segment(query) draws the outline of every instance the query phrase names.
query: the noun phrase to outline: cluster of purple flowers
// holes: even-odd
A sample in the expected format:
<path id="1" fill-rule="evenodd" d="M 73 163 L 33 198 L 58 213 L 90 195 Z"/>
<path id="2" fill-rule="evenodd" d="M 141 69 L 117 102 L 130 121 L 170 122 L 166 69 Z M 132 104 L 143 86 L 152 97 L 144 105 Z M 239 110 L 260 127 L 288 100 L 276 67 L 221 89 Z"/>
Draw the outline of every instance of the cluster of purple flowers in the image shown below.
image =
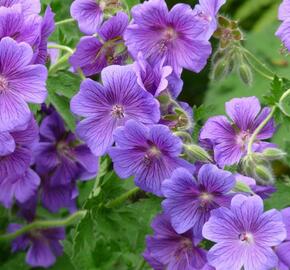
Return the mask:
<path id="1" fill-rule="evenodd" d="M 150 0 L 131 8 L 132 19 L 130 23 L 127 15 L 120 11 L 106 21 L 103 16 L 104 6 L 93 1 L 75 0 L 71 10 L 72 16 L 78 21 L 81 31 L 92 36 L 82 37 L 76 50 L 69 61 L 75 70 L 81 69 L 86 76 L 94 76 L 100 73 L 100 83 L 87 78 L 82 84 L 79 93 L 71 100 L 71 109 L 73 113 L 84 118 L 77 125 L 77 134 L 97 156 L 108 154 L 112 160 L 115 172 L 123 179 L 133 176 L 136 185 L 143 190 L 164 198 L 162 205 L 164 212 L 156 217 L 152 224 L 154 235 L 147 238 L 147 248 L 143 256 L 154 269 L 183 270 L 207 269 L 256 270 L 290 267 L 289 261 L 286 255 L 288 249 L 287 232 L 290 223 L 285 221 L 289 208 L 282 211 L 272 210 L 263 213 L 263 200 L 276 190 L 271 186 L 257 186 L 255 179 L 225 170 L 226 166 L 238 165 L 248 153 L 248 144 L 256 129 L 270 113 L 270 108 L 261 108 L 259 100 L 255 97 L 235 98 L 226 103 L 227 116 L 215 116 L 208 119 L 200 133 L 199 142 L 212 156 L 213 163 L 197 162 L 193 164 L 186 159 L 184 134 L 190 135 L 193 124 L 192 113 L 188 105 L 176 100 L 182 88 L 181 72 L 184 68 L 198 73 L 203 69 L 211 52 L 209 40 L 217 27 L 216 15 L 225 1 L 215 1 L 203 0 L 193 9 L 186 4 L 177 4 L 169 11 L 164 0 Z M 255 137 L 251 151 L 259 153 L 276 146 L 264 140 L 271 138 L 276 129 L 272 118 Z M 206 239 L 216 244 L 208 251 L 204 248 Z M 235 188 L 239 184 L 245 185 L 250 192 L 239 191 Z"/>
<path id="2" fill-rule="evenodd" d="M 80 144 L 73 134 L 67 131 L 63 121 L 56 111 L 47 108 L 43 105 L 42 114 L 43 116 L 39 127 L 27 103 L 41 104 L 45 101 L 47 94 L 46 86 L 47 72 L 46 64 L 48 56 L 47 44 L 48 38 L 55 28 L 54 15 L 48 6 L 43 17 L 39 15 L 41 6 L 39 0 L 15 0 L 13 1 L 0 1 L 0 203 L 8 209 L 17 204 L 19 216 L 29 223 L 37 218 L 36 207 L 39 201 L 51 212 L 56 212 L 61 208 L 67 207 L 71 211 L 75 210 L 74 201 L 77 195 L 76 179 L 88 180 L 95 176 L 98 170 L 98 160 L 84 144 Z M 57 228 L 49 230 L 34 230 L 13 241 L 13 251 L 24 250 L 30 245 L 26 259 L 30 265 L 47 267 L 52 265 L 62 252 L 62 248 L 58 240 L 64 239 L 64 228 Z M 19 229 L 22 225 L 11 224 L 8 229 L 9 233 Z"/>
<path id="3" fill-rule="evenodd" d="M 0 201 L 7 209 L 17 203 L 19 215 L 29 223 L 37 219 L 37 207 L 39 203 L 53 214 L 66 207 L 70 212 L 76 211 L 77 180 L 85 181 L 94 178 L 98 172 L 99 157 L 108 154 L 112 160 L 115 171 L 122 180 L 133 176 L 136 186 L 163 198 L 163 213 L 157 216 L 151 225 L 155 233 L 147 238 L 147 248 L 143 256 L 155 270 L 211 270 L 243 270 L 289 269 L 290 263 L 287 253 L 290 247 L 290 209 L 263 211 L 263 200 L 275 190 L 272 186 L 259 186 L 254 179 L 241 174 L 228 171 L 226 166 L 236 166 L 247 156 L 249 143 L 254 133 L 270 112 L 270 108 L 262 108 L 257 97 L 235 98 L 226 103 L 227 116 L 214 116 L 207 120 L 200 133 L 199 142 L 201 151 L 207 151 L 211 159 L 192 161 L 187 155 L 192 143 L 193 114 L 189 104 L 177 100 L 183 85 L 181 75 L 184 68 L 198 73 L 204 68 L 211 53 L 211 45 L 209 40 L 217 28 L 217 13 L 226 0 L 202 0 L 193 8 L 185 4 L 177 4 L 170 11 L 164 0 L 150 0 L 131 8 L 132 20 L 122 9 L 122 4 L 117 1 L 74 0 L 71 7 L 71 15 L 78 23 L 80 29 L 86 36 L 82 37 L 69 61 L 74 71 L 81 71 L 87 77 L 70 103 L 72 113 L 79 118 L 75 134 L 66 129 L 64 121 L 55 109 L 42 105 L 39 127 L 26 102 L 40 104 L 45 101 L 47 71 L 45 65 L 48 56 L 47 45 L 49 35 L 54 31 L 54 15 L 48 6 L 43 17 L 39 16 L 41 3 L 37 0 L 0 1 Z M 32 230 L 14 240 L 12 247 L 13 251 L 28 249 L 27 262 L 33 266 L 50 267 L 62 252 L 60 241 L 65 237 L 64 228 Z M 276 146 L 264 140 L 270 139 L 276 130 L 272 118 L 255 136 L 251 151 L 257 153 Z M 8 232 L 14 232 L 22 226 L 14 223 L 9 225 Z M 286 16 L 282 7 L 279 17 L 287 24 Z M 206 251 L 207 239 L 215 244 Z M 236 188 L 239 184 L 247 187 L 242 192 Z M 113 15 L 106 20 L 108 9 Z M 282 5 L 289 6 L 285 0 Z"/>

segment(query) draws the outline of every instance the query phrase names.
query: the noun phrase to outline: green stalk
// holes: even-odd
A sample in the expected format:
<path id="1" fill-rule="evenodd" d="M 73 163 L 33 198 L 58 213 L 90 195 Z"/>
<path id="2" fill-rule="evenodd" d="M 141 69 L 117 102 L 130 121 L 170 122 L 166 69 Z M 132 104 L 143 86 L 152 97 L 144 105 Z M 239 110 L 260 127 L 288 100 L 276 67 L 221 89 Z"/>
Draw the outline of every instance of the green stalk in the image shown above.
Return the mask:
<path id="1" fill-rule="evenodd" d="M 108 202 L 105 206 L 105 207 L 109 208 L 113 208 L 118 206 L 122 204 L 130 198 L 140 191 L 141 190 L 137 187 L 134 188 L 130 190 L 118 197 Z"/>
<path id="2" fill-rule="evenodd" d="M 47 48 L 52 49 L 57 49 L 65 51 L 71 54 L 73 54 L 74 50 L 67 46 L 58 44 L 51 44 L 47 46 L 49 47 Z"/>
<path id="3" fill-rule="evenodd" d="M 56 27 L 57 26 L 65 24 L 70 23 L 76 21 L 72 18 L 67 18 L 69 19 L 65 19 L 55 23 Z"/>
<path id="4" fill-rule="evenodd" d="M 254 132 L 250 138 L 247 149 L 247 153 L 249 156 L 252 152 L 252 147 L 255 141 L 257 136 L 270 120 L 273 116 L 277 108 L 277 106 L 273 106 L 270 113 L 269 114 L 260 125 L 256 128 Z"/>
<path id="5" fill-rule="evenodd" d="M 76 212 L 73 214 L 64 219 L 52 220 L 36 221 L 31 223 L 12 233 L 5 234 L 0 236 L 0 241 L 10 241 L 32 230 L 43 229 L 53 228 L 58 227 L 63 227 L 68 226 L 75 223 L 79 220 L 85 216 L 86 212 L 85 210 L 81 210 L 81 211 Z"/>

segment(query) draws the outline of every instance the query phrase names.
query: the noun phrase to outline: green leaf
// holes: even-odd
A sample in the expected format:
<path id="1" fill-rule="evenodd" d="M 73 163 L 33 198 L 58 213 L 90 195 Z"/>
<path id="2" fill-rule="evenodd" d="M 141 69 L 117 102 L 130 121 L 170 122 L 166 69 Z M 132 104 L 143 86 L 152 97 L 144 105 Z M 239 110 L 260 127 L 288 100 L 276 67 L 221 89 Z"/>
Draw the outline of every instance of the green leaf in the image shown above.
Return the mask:
<path id="1" fill-rule="evenodd" d="M 290 186 L 289 179 L 286 179 L 286 181 L 280 181 L 276 183 L 277 192 L 274 193 L 269 199 L 265 200 L 265 207 L 266 209 L 270 209 L 274 208 L 279 210 L 289 206 L 290 204 Z"/>
<path id="2" fill-rule="evenodd" d="M 70 110 L 70 101 L 67 97 L 63 96 L 60 96 L 58 93 L 59 89 L 66 89 L 61 85 L 61 81 L 60 79 L 56 79 L 55 76 L 50 76 L 47 81 L 48 97 L 48 103 L 52 104 L 58 112 L 62 117 L 67 125 L 71 131 L 75 131 L 75 120 L 73 115 Z M 73 87 L 77 87 L 76 84 L 75 86 L 71 86 Z"/>
<path id="3" fill-rule="evenodd" d="M 56 73 L 50 76 L 49 81 L 50 79 L 53 84 L 53 88 L 55 89 L 55 93 L 59 95 L 59 96 L 63 96 L 68 98 L 71 99 L 78 91 L 80 87 L 81 82 L 81 78 L 77 75 L 71 72 L 63 70 L 61 70 Z"/>

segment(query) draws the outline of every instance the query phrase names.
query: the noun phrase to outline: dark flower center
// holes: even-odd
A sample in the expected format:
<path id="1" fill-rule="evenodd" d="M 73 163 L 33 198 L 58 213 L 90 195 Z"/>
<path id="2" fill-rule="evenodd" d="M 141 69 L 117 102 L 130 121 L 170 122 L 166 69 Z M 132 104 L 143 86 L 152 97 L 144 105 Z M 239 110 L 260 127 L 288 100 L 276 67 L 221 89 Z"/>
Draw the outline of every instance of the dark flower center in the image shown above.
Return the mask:
<path id="1" fill-rule="evenodd" d="M 8 86 L 8 82 L 7 79 L 5 79 L 1 74 L 0 76 L 0 92 L 7 90 Z"/>
<path id="2" fill-rule="evenodd" d="M 254 238 L 252 234 L 253 233 L 245 232 L 243 234 L 242 232 L 239 236 L 240 241 L 250 244 L 254 242 Z"/>
<path id="3" fill-rule="evenodd" d="M 69 145 L 68 146 L 67 142 L 63 141 L 60 141 L 57 145 L 57 151 L 60 155 L 67 156 L 71 156 L 71 151 Z"/>
<path id="4" fill-rule="evenodd" d="M 124 109 L 123 106 L 119 105 L 114 105 L 112 109 L 111 115 L 112 113 L 113 117 L 120 119 L 125 117 L 124 113 Z"/>

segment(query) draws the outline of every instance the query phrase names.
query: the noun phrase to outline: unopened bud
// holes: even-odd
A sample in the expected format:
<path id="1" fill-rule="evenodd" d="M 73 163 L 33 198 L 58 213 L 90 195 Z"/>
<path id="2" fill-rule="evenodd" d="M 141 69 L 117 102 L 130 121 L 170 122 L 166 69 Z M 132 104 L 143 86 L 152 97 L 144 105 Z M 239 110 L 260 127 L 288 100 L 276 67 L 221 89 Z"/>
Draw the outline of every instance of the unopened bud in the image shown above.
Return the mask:
<path id="1" fill-rule="evenodd" d="M 254 168 L 254 176 L 256 180 L 262 184 L 272 184 L 274 183 L 274 179 L 272 171 L 269 167 L 262 165 L 256 165 Z"/>
<path id="2" fill-rule="evenodd" d="M 237 181 L 235 186 L 234 189 L 235 192 L 253 193 L 252 189 L 246 184 L 242 182 L 238 181 Z"/>
<path id="3" fill-rule="evenodd" d="M 212 159 L 208 152 L 201 147 L 197 145 L 193 144 L 186 144 L 184 145 L 185 151 L 186 153 L 191 160 L 194 161 L 212 162 Z"/>
<path id="4" fill-rule="evenodd" d="M 241 79 L 245 84 L 250 86 L 252 84 L 253 78 L 252 72 L 250 68 L 247 64 L 243 63 L 239 66 L 238 72 Z"/>
<path id="5" fill-rule="evenodd" d="M 286 155 L 286 153 L 280 149 L 276 148 L 269 148 L 265 149 L 262 153 L 262 157 L 263 157 L 268 160 L 278 160 L 283 159 Z"/>
<path id="6" fill-rule="evenodd" d="M 213 79 L 218 81 L 224 78 L 227 74 L 228 69 L 228 65 L 227 61 L 223 60 L 225 59 L 220 59 L 222 60 L 219 60 L 216 64 L 213 69 Z"/>

